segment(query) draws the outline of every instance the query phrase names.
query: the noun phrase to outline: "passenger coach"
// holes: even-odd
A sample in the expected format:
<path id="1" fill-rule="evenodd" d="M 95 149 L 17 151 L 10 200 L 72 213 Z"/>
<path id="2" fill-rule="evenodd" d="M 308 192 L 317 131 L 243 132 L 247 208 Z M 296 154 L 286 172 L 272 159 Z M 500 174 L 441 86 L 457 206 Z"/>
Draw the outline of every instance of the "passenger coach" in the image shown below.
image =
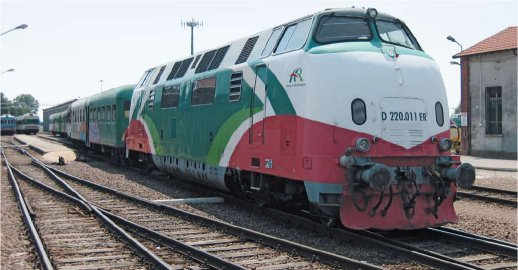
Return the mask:
<path id="1" fill-rule="evenodd" d="M 70 111 L 66 110 L 65 111 L 49 115 L 49 131 L 54 135 L 58 135 L 62 137 L 67 137 L 70 132 L 69 130 L 68 130 L 70 126 L 70 121 L 69 112 Z"/>
<path id="2" fill-rule="evenodd" d="M 128 120 L 132 93 L 135 85 L 125 85 L 108 90 L 101 93 L 80 99 L 72 103 L 70 107 L 68 128 L 66 128 L 69 137 L 75 141 L 89 148 L 112 154 L 119 160 L 125 153 L 124 149 L 125 145 L 123 139 L 125 131 L 128 125 Z"/>
<path id="3" fill-rule="evenodd" d="M 2 136 L 3 134 L 7 135 L 11 135 L 15 133 L 16 123 L 16 117 L 13 116 L 8 114 L 5 114 L 0 117 L 0 123 L 1 127 L 0 128 Z"/>
<path id="4" fill-rule="evenodd" d="M 30 113 L 28 113 L 24 115 L 16 118 L 16 133 L 31 134 L 35 134 L 39 132 L 40 121 L 39 118 L 36 114 Z"/>

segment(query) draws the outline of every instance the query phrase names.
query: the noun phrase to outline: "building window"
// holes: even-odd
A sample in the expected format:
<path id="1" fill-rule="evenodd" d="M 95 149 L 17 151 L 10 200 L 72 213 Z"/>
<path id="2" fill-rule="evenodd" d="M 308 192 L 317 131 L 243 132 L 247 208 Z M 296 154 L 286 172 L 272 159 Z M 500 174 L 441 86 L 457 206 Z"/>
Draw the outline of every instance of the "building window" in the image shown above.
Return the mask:
<path id="1" fill-rule="evenodd" d="M 486 90 L 486 134 L 491 135 L 502 135 L 502 91 L 500 86 L 496 87 L 487 87 Z"/>
<path id="2" fill-rule="evenodd" d="M 217 78 L 213 77 L 208 78 L 196 81 L 193 83 L 191 105 L 197 105 L 212 104 L 214 101 L 215 90 L 216 84 L 216 79 Z"/>

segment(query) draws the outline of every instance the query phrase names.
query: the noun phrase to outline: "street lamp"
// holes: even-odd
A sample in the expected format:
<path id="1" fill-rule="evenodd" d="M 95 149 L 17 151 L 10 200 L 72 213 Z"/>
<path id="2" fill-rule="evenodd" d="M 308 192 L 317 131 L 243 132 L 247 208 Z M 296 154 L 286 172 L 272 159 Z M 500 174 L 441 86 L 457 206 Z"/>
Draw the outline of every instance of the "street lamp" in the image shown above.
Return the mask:
<path id="1" fill-rule="evenodd" d="M 9 32 L 19 29 L 25 29 L 29 26 L 26 24 L 22 24 L 14 28 L 0 34 L 0 36 L 1 36 L 8 33 Z"/>
<path id="2" fill-rule="evenodd" d="M 459 63 L 455 61 L 450 61 L 450 64 L 453 65 L 459 65 L 460 67 L 460 63 Z"/>
<path id="3" fill-rule="evenodd" d="M 459 45 L 461 49 L 462 52 L 463 50 L 463 49 L 462 45 L 455 40 L 455 38 L 453 38 L 450 34 L 447 38 L 447 40 L 448 40 L 455 43 Z"/>
<path id="4" fill-rule="evenodd" d="M 11 68 L 11 69 L 6 70 L 0 73 L 1 74 L 9 72 L 12 72 L 16 69 Z"/>

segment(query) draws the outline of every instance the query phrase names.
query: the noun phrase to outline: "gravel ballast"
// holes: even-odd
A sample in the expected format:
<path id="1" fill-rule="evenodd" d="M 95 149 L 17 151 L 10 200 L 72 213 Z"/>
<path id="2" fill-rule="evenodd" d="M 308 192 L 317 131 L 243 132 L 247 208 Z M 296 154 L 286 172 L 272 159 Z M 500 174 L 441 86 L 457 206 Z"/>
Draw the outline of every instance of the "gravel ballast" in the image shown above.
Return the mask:
<path id="1" fill-rule="evenodd" d="M 373 247 L 369 248 L 355 242 L 343 242 L 318 233 L 303 229 L 297 228 L 266 216 L 254 210 L 247 209 L 242 206 L 229 203 L 190 206 L 186 205 L 175 206 L 181 209 L 224 221 L 289 240 L 357 259 L 384 266 L 393 269 L 404 269 L 411 268 L 422 269 L 426 268 L 396 257 L 394 252 L 386 251 L 381 253 Z M 131 194 L 151 200 L 156 200 L 190 198 L 215 196 L 212 191 L 206 192 L 199 188 L 184 184 L 181 180 L 171 179 L 157 173 L 146 175 L 134 170 L 100 161 L 91 160 L 87 162 L 68 161 L 68 165 L 57 168 L 88 180 Z M 459 217 L 459 224 L 447 225 L 466 231 L 511 242 L 516 242 L 516 209 L 514 208 L 479 202 L 471 200 L 460 200 L 455 203 L 456 210 Z M 476 185 L 485 186 L 484 183 L 491 187 L 496 183 L 504 186 L 508 189 L 516 189 L 516 175 L 508 172 L 496 172 L 484 170 L 477 170 L 477 180 Z M 499 181 L 489 179 L 501 179 Z"/>
<path id="2" fill-rule="evenodd" d="M 35 254 L 31 240 L 22 219 L 21 213 L 13 192 L 12 187 L 7 177 L 7 171 L 2 160 L 0 181 L 1 191 L 0 203 L 1 205 L 1 231 L 1 258 L 0 269 L 37 269 L 37 257 Z"/>

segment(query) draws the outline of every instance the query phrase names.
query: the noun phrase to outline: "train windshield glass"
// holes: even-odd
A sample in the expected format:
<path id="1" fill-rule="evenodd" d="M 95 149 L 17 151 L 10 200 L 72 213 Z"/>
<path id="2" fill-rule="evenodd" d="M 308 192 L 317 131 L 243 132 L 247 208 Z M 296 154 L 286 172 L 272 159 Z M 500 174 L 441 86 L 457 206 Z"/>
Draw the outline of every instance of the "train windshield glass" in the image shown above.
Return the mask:
<path id="1" fill-rule="evenodd" d="M 376 25 L 380 36 L 383 41 L 407 47 L 412 49 L 421 50 L 416 40 L 407 28 L 402 23 L 398 22 L 391 21 L 377 20 Z"/>
<path id="2" fill-rule="evenodd" d="M 346 41 L 369 40 L 372 35 L 367 21 L 362 18 L 347 17 L 331 15 L 325 15 L 320 20 L 315 36 L 315 40 L 320 43 L 329 43 Z"/>

